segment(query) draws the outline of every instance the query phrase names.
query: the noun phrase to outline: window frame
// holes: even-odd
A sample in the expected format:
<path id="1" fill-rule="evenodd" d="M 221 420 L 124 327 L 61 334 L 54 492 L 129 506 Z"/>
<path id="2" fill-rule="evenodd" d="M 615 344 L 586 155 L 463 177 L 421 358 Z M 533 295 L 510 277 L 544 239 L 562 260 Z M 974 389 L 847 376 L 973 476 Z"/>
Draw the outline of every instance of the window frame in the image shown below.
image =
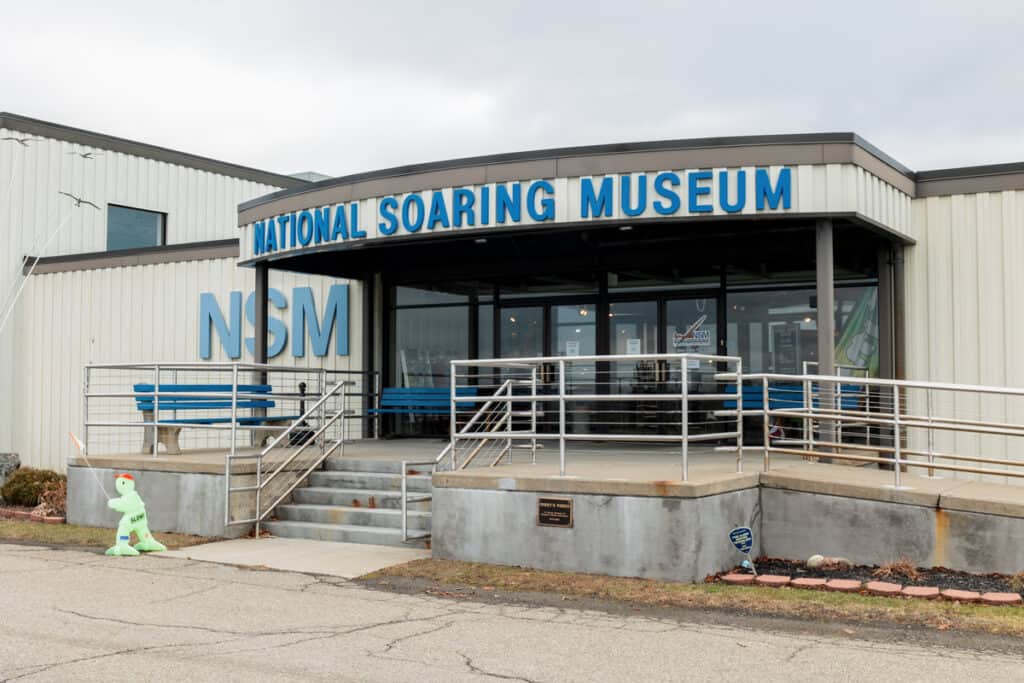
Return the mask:
<path id="1" fill-rule="evenodd" d="M 149 249 L 163 247 L 167 245 L 168 223 L 168 212 L 159 211 L 121 204 L 107 202 L 106 231 L 106 236 L 105 251 L 110 252 L 115 252 L 128 251 L 134 249 Z M 140 246 L 116 248 L 111 248 L 110 239 L 110 232 L 111 208 L 124 209 L 150 214 L 154 214 L 160 217 L 160 222 L 158 240 L 157 244 L 153 245 Z"/>

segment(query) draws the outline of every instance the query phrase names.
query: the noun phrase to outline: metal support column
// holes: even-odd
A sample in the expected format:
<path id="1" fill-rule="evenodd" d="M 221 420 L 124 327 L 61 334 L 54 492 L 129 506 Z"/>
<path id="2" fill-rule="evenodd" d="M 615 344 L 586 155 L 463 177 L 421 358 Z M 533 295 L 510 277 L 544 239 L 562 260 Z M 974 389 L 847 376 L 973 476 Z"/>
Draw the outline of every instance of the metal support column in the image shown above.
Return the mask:
<path id="1" fill-rule="evenodd" d="M 828 376 L 835 375 L 835 329 L 833 225 L 831 219 L 821 219 L 816 222 L 816 269 L 818 374 Z M 822 382 L 819 386 L 819 404 L 824 411 L 833 406 L 834 396 L 834 388 L 829 382 Z M 835 421 L 823 418 L 820 422 L 822 441 L 834 443 Z"/>
<path id="2" fill-rule="evenodd" d="M 268 310 L 269 288 L 269 268 L 266 263 L 258 263 L 255 267 L 255 295 L 254 348 L 254 362 L 258 364 L 265 364 L 268 359 L 267 351 L 268 345 Z"/>

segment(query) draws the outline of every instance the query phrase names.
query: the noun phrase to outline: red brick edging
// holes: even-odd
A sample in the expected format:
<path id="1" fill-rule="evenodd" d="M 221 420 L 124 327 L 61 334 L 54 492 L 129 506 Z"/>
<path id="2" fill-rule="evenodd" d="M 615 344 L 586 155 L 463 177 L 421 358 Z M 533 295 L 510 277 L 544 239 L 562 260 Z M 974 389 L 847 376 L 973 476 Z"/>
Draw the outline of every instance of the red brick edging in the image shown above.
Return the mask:
<path id="1" fill-rule="evenodd" d="M 44 523 L 57 524 L 62 524 L 66 522 L 66 518 L 62 516 L 41 516 L 32 514 L 31 510 L 22 510 L 0 509 L 0 519 L 26 520 Z"/>
<path id="2" fill-rule="evenodd" d="M 872 595 L 891 597 L 904 597 L 922 599 L 940 599 L 964 603 L 980 603 L 988 605 L 1019 605 L 1024 604 L 1021 594 L 992 592 L 981 594 L 977 592 L 954 589 L 941 589 L 933 586 L 904 586 L 894 583 L 878 581 L 870 581 L 863 584 L 860 580 L 811 578 L 800 577 L 793 579 L 789 576 L 775 575 L 757 575 L 731 572 L 718 577 L 721 582 L 731 585 L 754 585 L 775 588 L 790 587 L 808 590 L 824 590 L 836 592 L 865 592 Z"/>

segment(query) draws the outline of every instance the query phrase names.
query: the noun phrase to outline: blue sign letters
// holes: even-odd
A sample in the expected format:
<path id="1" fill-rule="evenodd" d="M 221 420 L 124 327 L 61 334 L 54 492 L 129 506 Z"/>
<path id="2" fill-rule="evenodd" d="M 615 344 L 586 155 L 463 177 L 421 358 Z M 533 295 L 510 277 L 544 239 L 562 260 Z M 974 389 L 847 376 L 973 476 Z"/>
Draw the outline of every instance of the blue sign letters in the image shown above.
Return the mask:
<path id="1" fill-rule="evenodd" d="M 291 335 L 291 355 L 297 358 L 305 357 L 307 335 L 311 344 L 313 354 L 318 357 L 327 356 L 333 335 L 335 355 L 346 356 L 349 352 L 349 288 L 347 284 L 332 284 L 321 314 L 318 315 L 312 287 L 294 287 L 291 298 L 291 332 L 283 319 L 268 315 L 268 357 L 272 358 L 283 352 Z M 233 360 L 242 356 L 243 310 L 242 292 L 234 291 L 229 294 L 228 315 L 225 315 L 215 294 L 208 292 L 200 293 L 200 357 L 205 360 L 212 358 L 212 338 L 215 331 L 226 355 Z M 270 309 L 281 311 L 289 308 L 288 300 L 280 290 L 270 288 L 269 293 Z M 305 231 L 319 232 L 315 215 L 307 214 L 310 218 L 297 221 L 295 225 L 300 238 Z M 251 327 L 255 325 L 255 293 L 250 293 L 245 302 L 244 311 L 245 319 Z M 252 336 L 244 338 L 245 348 L 250 356 L 254 356 L 255 340 Z"/>
<path id="2" fill-rule="evenodd" d="M 614 217 L 617 209 L 625 217 L 638 217 L 650 211 L 659 216 L 704 215 L 719 211 L 729 214 L 750 210 L 747 202 L 753 201 L 752 211 L 789 210 L 793 202 L 793 175 L 790 167 L 783 167 L 772 173 L 766 168 L 753 168 L 753 183 L 749 189 L 747 169 L 671 171 L 578 178 L 578 205 L 563 207 L 561 220 L 589 220 Z M 537 224 L 556 221 L 556 182 L 542 179 L 408 193 L 402 196 L 387 196 L 376 199 L 376 229 L 380 237 L 480 226 L 519 224 L 526 218 Z M 359 200 L 337 205 L 299 211 L 253 223 L 253 256 L 286 250 L 366 238 L 368 233 L 360 225 Z M 570 197 L 559 198 L 568 204 Z"/>

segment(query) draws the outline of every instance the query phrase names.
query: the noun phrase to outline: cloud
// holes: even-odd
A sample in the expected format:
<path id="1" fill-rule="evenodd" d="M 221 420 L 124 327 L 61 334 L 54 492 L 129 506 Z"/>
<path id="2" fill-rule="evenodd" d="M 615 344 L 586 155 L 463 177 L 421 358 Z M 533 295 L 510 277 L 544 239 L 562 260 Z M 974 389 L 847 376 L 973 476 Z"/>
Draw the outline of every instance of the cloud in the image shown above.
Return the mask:
<path id="1" fill-rule="evenodd" d="M 310 170 L 339 174 L 461 156 L 581 144 L 733 134 L 854 130 L 914 169 L 1024 160 L 1022 64 L 1024 16 L 1016 2 L 847 3 L 539 2 L 495 3 L 447 2 L 328 3 L 324 2 L 26 3 L 7 9 L 0 33 L 0 108 L 11 111 L 282 172 Z"/>

